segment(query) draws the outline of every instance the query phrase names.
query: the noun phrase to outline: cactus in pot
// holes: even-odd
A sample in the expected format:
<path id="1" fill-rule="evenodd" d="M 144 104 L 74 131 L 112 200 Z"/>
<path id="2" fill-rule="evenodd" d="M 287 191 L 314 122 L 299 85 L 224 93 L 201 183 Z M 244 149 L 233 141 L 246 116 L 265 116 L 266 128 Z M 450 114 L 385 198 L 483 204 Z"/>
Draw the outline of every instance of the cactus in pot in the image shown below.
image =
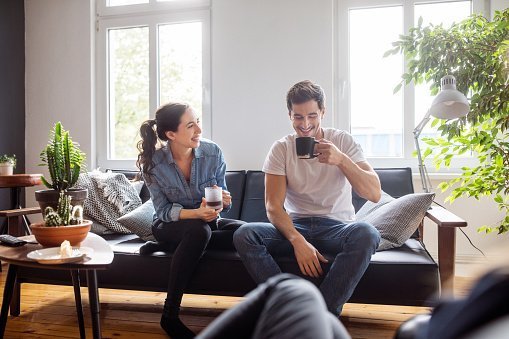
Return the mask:
<path id="1" fill-rule="evenodd" d="M 35 196 L 44 214 L 47 207 L 51 206 L 54 211 L 57 209 L 57 205 L 61 191 L 72 197 L 71 205 L 82 205 L 87 196 L 87 190 L 73 188 L 76 184 L 80 174 L 85 169 L 85 155 L 80 149 L 78 143 L 72 141 L 69 132 L 65 130 L 60 122 L 57 122 L 51 131 L 49 140 L 46 146 L 40 154 L 41 164 L 38 166 L 46 166 L 50 175 L 41 177 L 43 184 L 50 189 L 36 191 Z"/>
<path id="2" fill-rule="evenodd" d="M 44 221 L 46 226 L 58 226 L 77 225 L 83 223 L 83 210 L 82 206 L 78 205 L 74 206 L 71 205 L 71 197 L 63 194 L 65 193 L 61 191 L 56 211 L 50 206 L 46 207 L 44 211 Z"/>

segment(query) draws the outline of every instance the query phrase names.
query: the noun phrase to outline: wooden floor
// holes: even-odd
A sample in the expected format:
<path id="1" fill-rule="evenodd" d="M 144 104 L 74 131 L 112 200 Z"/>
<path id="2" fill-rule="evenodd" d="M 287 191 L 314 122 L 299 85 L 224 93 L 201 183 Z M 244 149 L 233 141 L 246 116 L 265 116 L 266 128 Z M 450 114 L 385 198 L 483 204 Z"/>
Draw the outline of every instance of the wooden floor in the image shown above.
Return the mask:
<path id="1" fill-rule="evenodd" d="M 71 287 L 33 284 L 24 284 L 22 290 L 21 313 L 19 317 L 8 317 L 7 326 L 4 338 L 79 338 L 73 291 Z M 100 289 L 102 336 L 106 338 L 168 338 L 158 325 L 165 293 Z M 346 304 L 341 319 L 353 338 L 392 338 L 399 324 L 415 314 L 428 312 L 427 308 L 415 307 L 352 304 Z M 205 296 L 201 295 L 184 295 L 182 320 L 196 333 L 200 331 L 224 310 L 238 303 L 243 298 Z M 88 294 L 86 288 L 82 288 L 87 336 L 92 337 L 88 303 Z M 456 294 L 464 295 L 472 280 L 464 278 L 456 278 Z M 4 263 L 0 278 L 0 290 L 2 294 L 7 268 Z"/>

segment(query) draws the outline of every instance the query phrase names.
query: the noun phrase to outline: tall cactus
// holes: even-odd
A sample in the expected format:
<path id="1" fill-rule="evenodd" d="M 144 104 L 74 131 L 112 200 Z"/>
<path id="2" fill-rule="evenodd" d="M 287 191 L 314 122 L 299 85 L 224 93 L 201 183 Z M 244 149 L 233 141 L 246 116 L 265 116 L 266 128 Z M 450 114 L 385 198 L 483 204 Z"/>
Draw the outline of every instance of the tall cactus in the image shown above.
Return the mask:
<path id="1" fill-rule="evenodd" d="M 51 180 L 51 184 L 45 177 L 41 177 L 43 184 L 50 189 L 61 191 L 71 188 L 75 185 L 78 179 L 80 172 L 84 169 L 85 155 L 79 148 L 79 144 L 72 141 L 68 131 L 64 130 L 60 122 L 57 122 L 51 132 L 49 141 L 47 145 L 40 154 L 40 158 L 42 162 L 39 166 L 47 166 Z"/>

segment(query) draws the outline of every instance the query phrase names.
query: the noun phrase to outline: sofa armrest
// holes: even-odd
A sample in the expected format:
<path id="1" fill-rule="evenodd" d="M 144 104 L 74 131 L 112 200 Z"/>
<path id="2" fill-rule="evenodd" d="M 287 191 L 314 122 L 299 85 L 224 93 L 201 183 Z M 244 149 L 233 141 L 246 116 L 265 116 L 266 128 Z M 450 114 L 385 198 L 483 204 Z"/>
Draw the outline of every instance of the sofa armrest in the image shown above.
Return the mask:
<path id="1" fill-rule="evenodd" d="M 453 291 L 453 281 L 455 270 L 456 229 L 456 227 L 467 227 L 467 222 L 446 209 L 438 206 L 433 206 L 427 211 L 426 216 L 438 226 L 438 261 L 442 291 L 449 293 Z"/>
<path id="2" fill-rule="evenodd" d="M 438 206 L 432 206 L 427 210 L 426 217 L 427 217 L 440 227 L 467 227 L 467 222 L 459 217 L 453 213 L 442 207 Z"/>

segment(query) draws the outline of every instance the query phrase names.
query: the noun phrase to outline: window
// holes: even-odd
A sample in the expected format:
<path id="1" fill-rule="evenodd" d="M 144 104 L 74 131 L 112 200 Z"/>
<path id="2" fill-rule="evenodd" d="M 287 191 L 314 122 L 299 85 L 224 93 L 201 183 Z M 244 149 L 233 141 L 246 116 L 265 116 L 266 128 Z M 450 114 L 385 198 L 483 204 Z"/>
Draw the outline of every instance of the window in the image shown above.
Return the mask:
<path id="1" fill-rule="evenodd" d="M 133 168 L 138 152 L 136 145 L 139 140 L 139 128 L 142 122 L 153 117 L 158 106 L 170 101 L 188 102 L 202 116 L 204 137 L 210 133 L 209 62 L 209 11 L 208 4 L 197 1 L 175 0 L 171 1 L 139 0 L 101 0 L 98 4 L 97 42 L 97 145 L 98 165 L 105 168 Z"/>
<path id="2" fill-rule="evenodd" d="M 338 52 L 339 100 L 337 120 L 340 128 L 349 130 L 363 148 L 372 165 L 377 167 L 418 165 L 412 154 L 414 147 L 412 131 L 427 111 L 433 98 L 429 94 L 429 85 L 407 86 L 394 95 L 393 91 L 404 71 L 405 61 L 403 55 L 394 55 L 384 58 L 383 54 L 392 47 L 391 43 L 398 40 L 400 34 L 406 34 L 409 28 L 417 25 L 418 19 L 422 16 L 424 26 L 430 23 L 448 26 L 465 18 L 474 11 L 479 12 L 482 1 L 474 0 L 449 1 L 445 0 L 431 0 L 424 2 L 415 1 L 361 0 L 338 1 L 338 37 L 339 45 Z M 429 123 L 420 137 L 438 135 Z"/>

